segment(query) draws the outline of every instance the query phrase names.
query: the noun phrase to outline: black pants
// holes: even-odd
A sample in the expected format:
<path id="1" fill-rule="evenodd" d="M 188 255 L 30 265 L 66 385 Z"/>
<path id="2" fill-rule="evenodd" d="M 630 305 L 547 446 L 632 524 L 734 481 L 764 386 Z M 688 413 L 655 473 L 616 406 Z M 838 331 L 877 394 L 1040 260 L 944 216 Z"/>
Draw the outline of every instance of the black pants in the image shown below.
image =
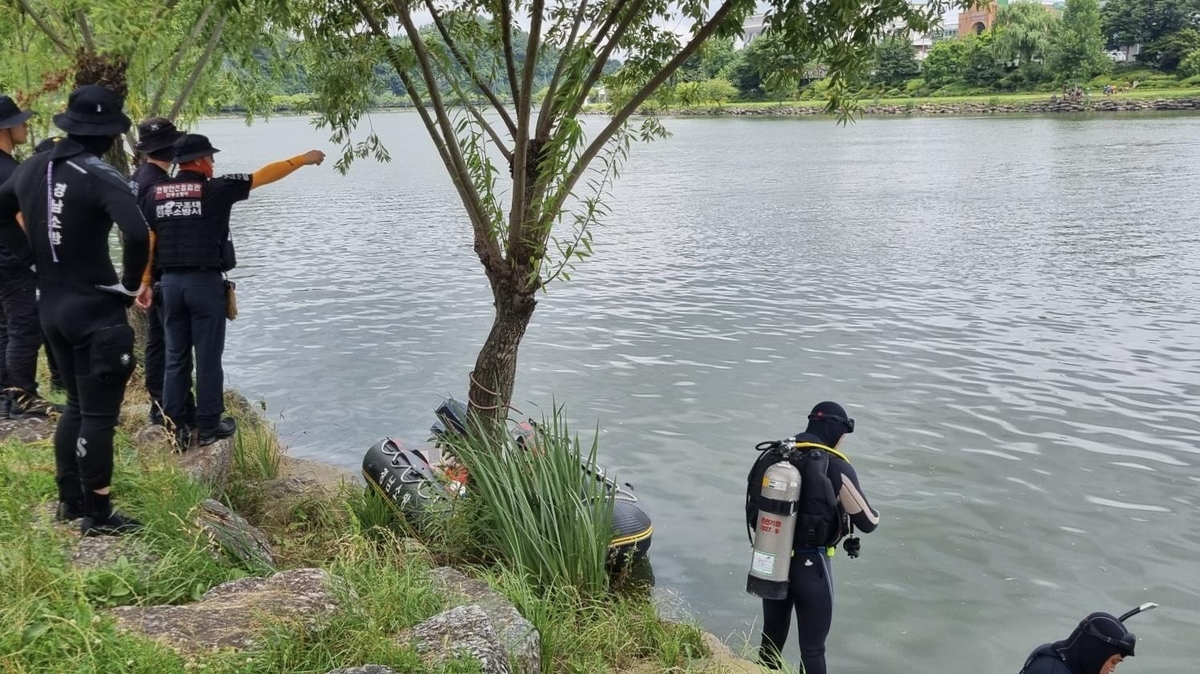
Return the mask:
<path id="1" fill-rule="evenodd" d="M 23 275 L 0 280 L 0 388 L 15 387 L 36 395 L 38 388 L 36 377 L 38 351 L 42 342 L 42 333 L 39 321 L 35 277 Z"/>
<path id="2" fill-rule="evenodd" d="M 151 416 L 156 419 L 160 418 L 166 408 L 163 401 L 166 355 L 165 324 L 161 283 L 155 283 L 153 303 L 147 314 L 147 329 L 145 349 L 144 369 L 146 389 L 151 399 Z M 192 355 L 190 350 L 184 354 L 185 360 L 181 367 L 186 373 L 186 394 L 183 415 L 175 422 L 189 427 L 195 425 L 195 400 L 192 390 Z"/>
<path id="3" fill-rule="evenodd" d="M 67 392 L 67 406 L 59 421 L 55 434 L 56 474 L 60 500 L 80 498 L 83 490 L 100 490 L 110 485 L 113 467 L 113 439 L 127 382 L 135 367 L 133 333 L 127 322 L 126 302 L 123 298 L 82 286 L 48 287 L 44 283 L 41 301 L 41 317 L 42 327 L 60 369 Z"/>
<path id="4" fill-rule="evenodd" d="M 163 391 L 164 411 L 174 421 L 186 416 L 186 399 L 190 386 L 193 349 L 196 369 L 196 424 L 201 432 L 216 430 L 224 411 L 222 359 L 226 336 L 227 302 L 223 276 L 219 271 L 167 271 L 163 273 L 162 286 L 166 350 L 166 368 Z"/>
<path id="5" fill-rule="evenodd" d="M 806 674 L 826 674 L 825 653 L 825 642 L 831 627 L 833 603 L 833 590 L 830 558 L 821 552 L 798 553 L 792 559 L 789 578 L 789 596 L 782 600 L 763 600 L 764 622 L 760 659 L 763 664 L 773 669 L 779 669 L 781 660 L 779 654 L 785 644 L 790 628 L 792 611 L 796 613 L 801 657 Z"/>

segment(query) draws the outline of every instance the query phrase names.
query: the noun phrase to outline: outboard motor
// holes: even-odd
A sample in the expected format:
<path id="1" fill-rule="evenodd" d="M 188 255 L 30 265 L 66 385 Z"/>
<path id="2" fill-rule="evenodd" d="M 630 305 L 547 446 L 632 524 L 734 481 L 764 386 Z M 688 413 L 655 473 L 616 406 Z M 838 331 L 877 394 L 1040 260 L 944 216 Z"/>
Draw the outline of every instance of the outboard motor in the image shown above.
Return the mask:
<path id="1" fill-rule="evenodd" d="M 747 593 L 766 599 L 785 599 L 788 592 L 790 567 L 795 529 L 797 508 L 801 490 L 801 473 L 789 461 L 780 461 L 768 467 L 763 477 L 761 494 L 758 499 L 758 518 L 753 543 L 751 566 L 747 581 Z"/>

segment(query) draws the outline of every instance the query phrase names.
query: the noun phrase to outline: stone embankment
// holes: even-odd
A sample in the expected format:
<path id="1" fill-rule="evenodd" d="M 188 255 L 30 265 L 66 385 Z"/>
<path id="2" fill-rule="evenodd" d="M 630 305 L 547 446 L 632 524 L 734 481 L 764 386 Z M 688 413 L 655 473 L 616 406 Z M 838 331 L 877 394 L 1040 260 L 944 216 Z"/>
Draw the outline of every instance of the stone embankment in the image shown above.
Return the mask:
<path id="1" fill-rule="evenodd" d="M 995 101 L 967 102 L 883 104 L 863 103 L 858 111 L 865 116 L 926 115 L 936 116 L 961 115 L 1076 113 L 1173 111 L 1200 111 L 1200 98 L 1136 99 L 1114 98 L 1094 98 L 1083 101 L 1057 100 L 1006 102 L 1002 98 Z M 670 113 L 682 116 L 815 116 L 827 114 L 821 105 L 781 105 L 749 108 L 737 107 L 684 109 Z"/>

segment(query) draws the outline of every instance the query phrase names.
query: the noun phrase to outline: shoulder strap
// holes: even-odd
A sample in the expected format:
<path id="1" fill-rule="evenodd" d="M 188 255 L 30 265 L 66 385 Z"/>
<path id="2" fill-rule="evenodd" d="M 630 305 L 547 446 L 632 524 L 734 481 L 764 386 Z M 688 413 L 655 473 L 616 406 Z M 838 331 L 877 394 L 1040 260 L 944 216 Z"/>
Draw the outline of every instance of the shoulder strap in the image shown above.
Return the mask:
<path id="1" fill-rule="evenodd" d="M 838 450 L 820 443 L 806 442 L 799 442 L 794 445 L 797 448 L 819 448 L 849 463 L 850 463 L 850 459 L 845 454 Z"/>

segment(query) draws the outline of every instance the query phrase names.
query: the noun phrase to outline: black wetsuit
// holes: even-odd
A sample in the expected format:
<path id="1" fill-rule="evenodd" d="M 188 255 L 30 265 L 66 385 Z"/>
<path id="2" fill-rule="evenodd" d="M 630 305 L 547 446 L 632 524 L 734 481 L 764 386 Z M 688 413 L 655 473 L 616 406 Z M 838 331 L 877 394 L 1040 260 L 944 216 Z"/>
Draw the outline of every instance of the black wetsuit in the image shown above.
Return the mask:
<path id="1" fill-rule="evenodd" d="M 1132 658 L 1133 649 L 1106 642 L 1091 633 L 1093 629 L 1111 640 L 1120 641 L 1125 638 L 1135 640 L 1118 618 L 1108 613 L 1092 613 L 1083 620 L 1067 639 L 1039 646 L 1028 658 L 1020 674 L 1099 674 L 1108 660 L 1118 654 Z"/>
<path id="2" fill-rule="evenodd" d="M 161 282 L 162 270 L 155 264 L 152 270 L 153 301 L 147 315 L 147 328 L 145 348 L 144 368 L 146 388 L 151 400 L 150 419 L 155 423 L 162 423 L 166 352 L 164 309 Z M 132 179 L 137 184 L 139 201 L 145 198 L 148 189 L 155 184 L 169 179 L 170 175 L 156 164 L 146 161 L 134 172 Z M 192 354 L 188 352 L 183 355 L 181 367 L 187 374 L 187 391 L 183 416 L 177 423 L 187 426 L 195 425 L 195 401 L 191 388 Z"/>
<path id="3" fill-rule="evenodd" d="M 134 368 L 133 335 L 125 314 L 139 285 L 149 255 L 149 229 L 139 209 L 133 185 L 79 142 L 69 138 L 59 141 L 52 150 L 31 156 L 0 190 L 0 245 L 9 246 L 26 239 L 14 217 L 22 212 L 37 269 L 41 321 L 44 332 L 60 368 L 68 394 L 67 408 L 58 424 L 55 440 L 57 479 L 61 501 L 91 502 L 91 492 L 110 486 L 113 463 L 113 432 L 117 423 L 127 381 Z M 119 279 L 109 255 L 109 235 L 114 222 L 121 228 L 123 251 L 123 274 Z M 107 512 L 97 512 L 97 519 L 107 519 Z M 96 501 L 107 508 L 107 497 Z"/>
<path id="4" fill-rule="evenodd" d="M 37 313 L 36 277 L 33 271 L 31 254 L 27 242 L 21 242 L 21 249 L 11 251 L 0 246 L 0 388 L 7 389 L 11 387 L 36 395 L 38 391 L 36 378 L 37 353 L 43 341 Z M 18 168 L 20 164 L 6 152 L 0 150 L 0 184 L 5 183 Z"/>
<path id="5" fill-rule="evenodd" d="M 763 599 L 764 622 L 760 658 L 763 664 L 779 670 L 781 662 L 779 655 L 790 631 L 792 612 L 796 613 L 800 650 L 806 674 L 826 674 L 825 643 L 831 627 L 834 596 L 831 560 L 824 548 L 796 548 L 794 552 L 789 573 L 789 596 L 781 600 Z M 879 515 L 870 505 L 862 491 L 855 471 L 847 461 L 831 454 L 827 473 L 838 496 L 840 506 L 844 508 L 855 528 L 865 533 L 873 531 L 879 523 Z M 815 435 L 798 434 L 796 441 L 830 445 L 826 440 Z"/>

